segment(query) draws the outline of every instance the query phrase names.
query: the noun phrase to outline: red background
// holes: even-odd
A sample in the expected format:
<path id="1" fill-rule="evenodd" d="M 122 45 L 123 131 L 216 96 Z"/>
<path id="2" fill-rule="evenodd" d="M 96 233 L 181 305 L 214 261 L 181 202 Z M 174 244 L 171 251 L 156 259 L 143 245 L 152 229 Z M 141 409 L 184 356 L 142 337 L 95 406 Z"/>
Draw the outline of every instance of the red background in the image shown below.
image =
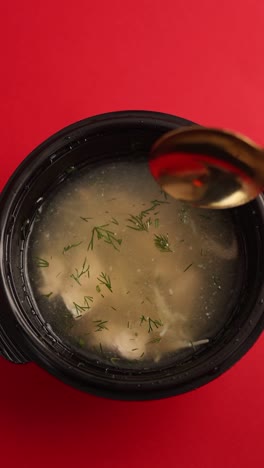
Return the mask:
<path id="1" fill-rule="evenodd" d="M 263 38 L 264 2 L 260 0 L 110 0 L 92 1 L 86 0 L 5 1 L 1 5 L 1 71 L 0 78 L 1 100 L 1 120 L 0 189 L 18 164 L 33 148 L 54 132 L 75 121 L 101 112 L 129 109 L 146 109 L 172 113 L 204 124 L 226 127 L 241 131 L 264 145 L 263 117 L 264 101 L 264 42 Z M 28 468 L 50 466 L 108 468 L 178 467 L 182 468 L 245 467 L 263 465 L 264 387 L 264 341 L 262 337 L 250 352 L 231 370 L 219 379 L 192 393 L 162 401 L 135 403 L 109 401 L 86 395 L 67 387 L 34 365 L 16 366 L 0 359 L 1 380 L 0 391 L 0 465 L 6 468 L 18 466 Z"/>

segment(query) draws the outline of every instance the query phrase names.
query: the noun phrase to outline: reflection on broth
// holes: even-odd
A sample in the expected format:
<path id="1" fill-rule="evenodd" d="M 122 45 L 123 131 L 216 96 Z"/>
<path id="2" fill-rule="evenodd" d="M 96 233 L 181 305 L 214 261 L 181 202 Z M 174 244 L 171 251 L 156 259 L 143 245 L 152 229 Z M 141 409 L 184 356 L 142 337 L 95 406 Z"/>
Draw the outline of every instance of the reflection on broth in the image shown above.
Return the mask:
<path id="1" fill-rule="evenodd" d="M 137 367 L 168 364 L 176 359 L 179 353 L 190 353 L 207 345 L 211 338 L 219 331 L 229 312 L 228 306 L 235 284 L 238 261 L 238 245 L 229 213 L 193 209 L 163 193 L 152 179 L 145 163 L 137 164 L 120 163 L 91 171 L 84 170 L 72 175 L 42 207 L 40 218 L 34 224 L 29 244 L 28 267 L 30 282 L 41 313 L 58 335 L 92 359 L 117 366 L 125 366 L 131 363 Z"/>

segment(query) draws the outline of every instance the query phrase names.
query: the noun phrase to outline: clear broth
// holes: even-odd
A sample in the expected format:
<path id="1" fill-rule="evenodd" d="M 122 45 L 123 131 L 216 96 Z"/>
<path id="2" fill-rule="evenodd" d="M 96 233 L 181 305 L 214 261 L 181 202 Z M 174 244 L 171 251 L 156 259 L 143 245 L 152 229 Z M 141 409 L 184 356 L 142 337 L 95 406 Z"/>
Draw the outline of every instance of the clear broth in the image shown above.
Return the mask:
<path id="1" fill-rule="evenodd" d="M 199 210 L 186 205 L 172 198 L 161 191 L 151 176 L 146 163 L 118 163 L 91 170 L 85 169 L 73 173 L 41 207 L 38 216 L 33 225 L 28 247 L 28 274 L 33 294 L 44 319 L 50 323 L 55 333 L 89 359 L 121 367 L 131 365 L 141 368 L 169 364 L 182 356 L 187 356 L 207 345 L 219 331 L 227 319 L 237 286 L 238 252 L 238 242 L 230 213 L 226 211 Z"/>

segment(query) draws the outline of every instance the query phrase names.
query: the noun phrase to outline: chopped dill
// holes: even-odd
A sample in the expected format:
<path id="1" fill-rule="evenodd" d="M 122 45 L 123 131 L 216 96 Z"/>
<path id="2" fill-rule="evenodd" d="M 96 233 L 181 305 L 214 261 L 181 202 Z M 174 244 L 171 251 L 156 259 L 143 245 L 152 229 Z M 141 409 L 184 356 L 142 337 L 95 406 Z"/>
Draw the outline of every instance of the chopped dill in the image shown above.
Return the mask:
<path id="1" fill-rule="evenodd" d="M 159 320 L 154 320 L 150 318 L 148 318 L 148 324 L 149 328 L 148 329 L 148 333 L 152 332 L 153 330 L 153 326 L 155 326 L 157 328 L 161 327 L 162 325 L 163 327 L 163 323 Z"/>
<path id="2" fill-rule="evenodd" d="M 96 286 L 96 290 L 99 294 L 101 291 L 101 289 L 99 285 Z"/>
<path id="3" fill-rule="evenodd" d="M 147 322 L 148 324 L 148 333 L 152 332 L 153 331 L 153 327 L 158 328 L 162 326 L 164 326 L 163 325 L 162 321 L 156 319 L 156 320 L 153 319 L 149 317 L 147 319 L 143 314 L 140 318 L 140 326 L 144 323 L 142 322 Z"/>
<path id="4" fill-rule="evenodd" d="M 111 221 L 111 223 L 118 225 L 119 225 L 119 222 L 114 218 L 112 218 Z"/>
<path id="5" fill-rule="evenodd" d="M 159 226 L 159 220 L 157 217 L 154 221 L 155 228 L 158 228 Z"/>
<path id="6" fill-rule="evenodd" d="M 88 279 L 90 276 L 90 271 L 89 273 L 90 265 L 87 264 L 87 258 L 85 257 L 82 267 L 82 268 L 79 272 L 79 270 L 75 268 L 75 274 L 73 273 L 69 276 L 72 278 L 81 286 L 80 278 L 84 275 L 87 274 Z"/>
<path id="7" fill-rule="evenodd" d="M 148 232 L 149 228 L 152 223 L 152 219 L 149 217 L 145 219 L 156 207 L 161 205 L 162 204 L 167 204 L 170 202 L 159 200 L 153 200 L 152 199 L 150 208 L 143 210 L 137 215 L 129 215 L 130 217 L 126 220 L 131 224 L 126 226 L 134 230 L 140 231 L 144 231 Z"/>
<path id="8" fill-rule="evenodd" d="M 155 338 L 147 342 L 149 343 L 146 344 L 152 344 L 159 343 L 161 341 L 161 337 L 157 338 Z"/>
<path id="9" fill-rule="evenodd" d="M 52 292 L 51 292 L 47 294 L 43 294 L 42 296 L 48 298 L 54 293 Z"/>
<path id="10" fill-rule="evenodd" d="M 114 292 L 112 290 L 111 281 L 109 275 L 108 275 L 105 273 L 101 272 L 101 274 L 97 278 L 98 280 L 101 284 L 106 286 L 110 291 L 110 292 Z"/>
<path id="11" fill-rule="evenodd" d="M 76 313 L 78 317 L 82 316 L 82 312 L 84 312 L 90 309 L 91 307 L 90 303 L 88 302 L 93 302 L 93 297 L 89 296 L 84 296 L 84 305 L 77 304 L 76 302 L 73 302 L 73 304 L 75 308 Z"/>
<path id="12" fill-rule="evenodd" d="M 117 309 L 115 307 L 111 306 L 112 309 L 116 311 Z"/>
<path id="13" fill-rule="evenodd" d="M 147 209 L 142 211 L 141 214 L 144 216 L 148 215 L 150 211 L 156 210 L 155 209 L 156 207 L 161 205 L 164 204 L 169 204 L 169 202 L 161 200 L 158 200 L 156 199 L 151 201 L 152 206 L 151 207 Z"/>
<path id="14" fill-rule="evenodd" d="M 104 330 L 109 330 L 106 325 L 109 322 L 107 321 L 97 320 L 93 320 L 94 325 L 95 323 L 96 330 L 94 331 L 98 332 Z"/>
<path id="15" fill-rule="evenodd" d="M 86 305 L 87 306 L 90 308 L 92 307 L 90 306 L 89 302 L 93 302 L 93 297 L 91 296 L 84 296 L 84 302 Z"/>
<path id="16" fill-rule="evenodd" d="M 144 231 L 148 232 L 151 222 L 150 218 L 146 221 L 148 222 L 143 221 L 143 217 L 140 213 L 138 216 L 133 215 L 129 215 L 131 216 L 126 220 L 132 225 L 127 225 L 128 228 L 138 231 Z"/>
<path id="17" fill-rule="evenodd" d="M 42 268 L 50 267 L 49 266 L 49 262 L 46 260 L 42 258 L 38 257 L 36 257 L 37 261 L 37 267 Z"/>
<path id="18" fill-rule="evenodd" d="M 131 351 L 133 352 L 134 351 L 138 350 L 140 348 L 133 348 Z"/>
<path id="19" fill-rule="evenodd" d="M 110 229 L 105 229 L 110 225 L 108 224 L 107 224 L 99 226 L 95 226 L 92 230 L 91 238 L 89 243 L 88 246 L 87 250 L 93 250 L 94 244 L 94 237 L 97 236 L 97 240 L 101 240 L 101 239 L 106 243 L 111 244 L 114 249 L 119 251 L 118 245 L 119 247 L 122 243 L 122 239 L 118 239 L 113 231 L 108 230 Z"/>
<path id="20" fill-rule="evenodd" d="M 84 221 L 84 222 L 88 222 L 90 220 L 94 218 L 90 217 L 81 217 L 80 215 L 80 219 Z"/>
<path id="21" fill-rule="evenodd" d="M 188 270 L 190 269 L 188 268 L 191 268 L 193 264 L 193 263 L 190 264 L 182 271 L 185 272 Z"/>
<path id="22" fill-rule="evenodd" d="M 89 308 L 86 306 L 82 306 L 78 304 L 75 302 L 73 302 L 74 307 L 77 315 L 77 317 L 81 317 L 82 316 L 82 312 L 86 311 Z"/>
<path id="23" fill-rule="evenodd" d="M 168 235 L 156 235 L 155 233 L 154 238 L 154 243 L 158 250 L 159 250 L 162 252 L 172 252 L 168 239 Z"/>
<path id="24" fill-rule="evenodd" d="M 140 356 L 141 359 L 143 357 L 145 353 L 143 352 Z"/>
<path id="25" fill-rule="evenodd" d="M 63 252 L 62 252 L 64 255 L 66 251 L 67 252 L 71 249 L 80 245 L 81 243 L 82 245 L 82 241 L 80 242 L 75 244 L 71 244 L 63 248 Z"/>
<path id="26" fill-rule="evenodd" d="M 140 318 L 140 325 L 141 327 L 142 323 L 147 321 L 147 320 L 143 314 Z"/>

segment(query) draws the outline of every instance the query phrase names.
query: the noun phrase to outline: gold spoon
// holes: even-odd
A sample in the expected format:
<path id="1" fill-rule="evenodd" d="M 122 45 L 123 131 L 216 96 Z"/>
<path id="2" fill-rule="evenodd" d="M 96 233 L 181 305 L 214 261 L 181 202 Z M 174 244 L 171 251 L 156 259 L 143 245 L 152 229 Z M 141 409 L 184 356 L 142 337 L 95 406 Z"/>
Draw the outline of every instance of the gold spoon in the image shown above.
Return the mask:
<path id="1" fill-rule="evenodd" d="M 244 204 L 257 197 L 264 187 L 264 150 L 249 139 L 239 134 L 224 130 L 196 126 L 192 126 L 168 132 L 158 139 L 151 150 L 149 161 L 150 171 L 163 190 L 175 198 L 188 202 L 199 207 L 219 209 L 235 207 Z"/>

